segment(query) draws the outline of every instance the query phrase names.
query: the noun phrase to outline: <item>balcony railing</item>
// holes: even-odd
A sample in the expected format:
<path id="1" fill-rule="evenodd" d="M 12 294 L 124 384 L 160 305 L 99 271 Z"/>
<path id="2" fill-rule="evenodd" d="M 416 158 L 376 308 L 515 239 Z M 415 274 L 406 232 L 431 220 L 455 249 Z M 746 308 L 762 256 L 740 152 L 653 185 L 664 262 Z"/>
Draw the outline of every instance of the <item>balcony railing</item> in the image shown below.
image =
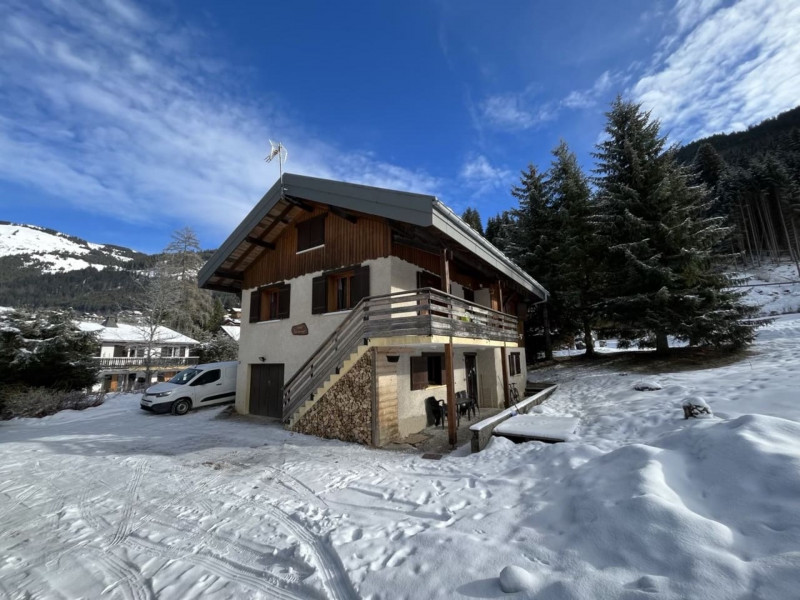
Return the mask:
<path id="1" fill-rule="evenodd" d="M 101 368 L 146 368 L 148 360 L 144 357 L 94 357 Z M 151 357 L 149 360 L 150 368 L 180 367 L 198 364 L 200 358 L 196 357 Z"/>
<path id="2" fill-rule="evenodd" d="M 432 288 L 426 288 L 410 291 L 365 298 L 356 305 L 348 316 L 284 386 L 283 415 L 285 420 L 339 367 L 346 357 L 367 338 L 388 338 L 404 336 L 447 336 L 507 342 L 519 342 L 518 321 L 516 317 L 473 303 Z"/>

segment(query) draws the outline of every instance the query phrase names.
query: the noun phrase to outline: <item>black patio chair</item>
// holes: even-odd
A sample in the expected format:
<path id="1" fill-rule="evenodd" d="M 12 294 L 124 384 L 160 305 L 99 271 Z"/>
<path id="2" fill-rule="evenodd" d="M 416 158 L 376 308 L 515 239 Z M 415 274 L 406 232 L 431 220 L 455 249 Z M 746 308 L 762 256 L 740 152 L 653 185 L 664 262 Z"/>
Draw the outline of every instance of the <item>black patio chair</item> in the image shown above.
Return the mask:
<path id="1" fill-rule="evenodd" d="M 455 396 L 460 416 L 461 413 L 471 419 L 471 416 L 475 414 L 476 406 L 474 399 L 468 396 L 466 391 L 457 391 Z"/>
<path id="2" fill-rule="evenodd" d="M 432 396 L 426 398 L 425 402 L 427 419 L 428 419 L 428 425 L 434 424 L 433 425 L 437 426 L 441 423 L 442 428 L 444 428 L 444 422 L 446 418 L 446 410 L 439 400 Z"/>

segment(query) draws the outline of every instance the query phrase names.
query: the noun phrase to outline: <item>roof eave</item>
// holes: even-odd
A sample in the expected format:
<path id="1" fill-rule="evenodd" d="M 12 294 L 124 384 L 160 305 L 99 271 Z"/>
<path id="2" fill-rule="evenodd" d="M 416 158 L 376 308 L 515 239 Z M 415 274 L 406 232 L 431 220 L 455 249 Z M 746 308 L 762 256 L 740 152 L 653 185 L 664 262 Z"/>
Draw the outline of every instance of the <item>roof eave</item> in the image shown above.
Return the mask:
<path id="1" fill-rule="evenodd" d="M 525 289 L 538 297 L 543 301 L 548 299 L 549 293 L 545 288 L 481 235 L 469 226 L 444 204 L 437 200 L 434 204 L 434 226 L 468 250 L 481 258 L 492 267 L 502 273 Z"/>

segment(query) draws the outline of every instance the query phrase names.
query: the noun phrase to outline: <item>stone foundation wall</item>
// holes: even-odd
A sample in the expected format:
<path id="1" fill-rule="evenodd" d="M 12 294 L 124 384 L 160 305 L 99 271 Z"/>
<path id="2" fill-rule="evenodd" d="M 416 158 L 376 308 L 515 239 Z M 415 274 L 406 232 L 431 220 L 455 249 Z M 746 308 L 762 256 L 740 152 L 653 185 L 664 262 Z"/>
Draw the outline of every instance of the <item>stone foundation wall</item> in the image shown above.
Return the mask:
<path id="1" fill-rule="evenodd" d="M 372 352 L 366 352 L 351 369 L 328 390 L 322 398 L 292 427 L 293 431 L 326 438 L 371 445 L 372 441 Z"/>

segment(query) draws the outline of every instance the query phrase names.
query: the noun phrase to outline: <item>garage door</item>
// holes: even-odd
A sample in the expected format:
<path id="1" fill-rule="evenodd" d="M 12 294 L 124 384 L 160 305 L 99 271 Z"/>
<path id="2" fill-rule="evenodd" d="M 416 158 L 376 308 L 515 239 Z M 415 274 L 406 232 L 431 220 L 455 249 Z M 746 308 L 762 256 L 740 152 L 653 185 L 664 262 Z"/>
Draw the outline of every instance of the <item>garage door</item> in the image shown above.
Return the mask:
<path id="1" fill-rule="evenodd" d="M 282 402 L 284 375 L 284 364 L 258 364 L 251 366 L 250 405 L 249 413 L 276 418 L 282 418 Z"/>

